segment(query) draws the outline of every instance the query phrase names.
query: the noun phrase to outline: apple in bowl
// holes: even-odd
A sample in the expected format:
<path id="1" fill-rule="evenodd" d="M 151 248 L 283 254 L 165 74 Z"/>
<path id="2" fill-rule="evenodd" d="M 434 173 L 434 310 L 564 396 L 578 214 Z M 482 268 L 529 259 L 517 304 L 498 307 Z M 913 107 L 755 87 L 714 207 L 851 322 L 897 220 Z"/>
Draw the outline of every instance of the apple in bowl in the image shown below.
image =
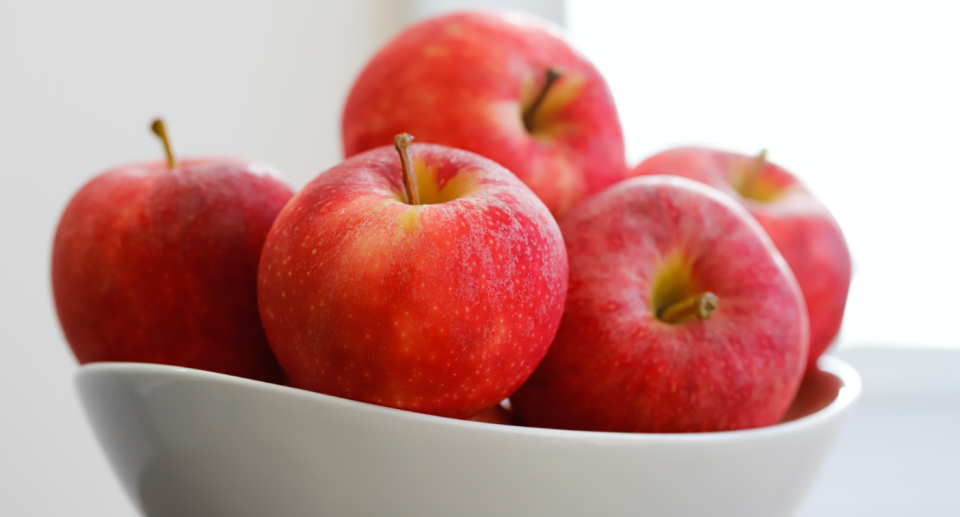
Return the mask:
<path id="1" fill-rule="evenodd" d="M 285 377 L 271 351 L 259 317 L 256 292 L 257 271 L 262 245 L 275 218 L 294 191 L 271 166 L 236 157 L 175 159 L 162 122 L 156 121 L 152 127 L 164 141 L 168 160 L 133 164 L 115 168 L 92 179 L 75 194 L 62 214 L 53 243 L 52 284 L 57 313 L 66 338 L 79 362 L 119 361 L 146 362 L 195 368 L 278 383 Z"/>
<path id="2" fill-rule="evenodd" d="M 826 207 L 812 195 L 796 177 L 781 167 L 767 161 L 765 151 L 754 157 L 705 148 L 688 147 L 668 150 L 647 158 L 631 171 L 631 176 L 661 175 L 665 174 L 688 178 L 717 188 L 740 202 L 762 226 L 786 261 L 798 282 L 808 309 L 810 329 L 810 343 L 808 364 L 813 369 L 817 359 L 835 339 L 841 326 L 851 279 L 851 257 L 841 229 Z"/>
<path id="3" fill-rule="evenodd" d="M 367 65 L 351 89 L 343 114 L 342 129 L 345 157 L 391 143 L 396 133 L 411 132 L 421 141 L 446 145 L 474 152 L 498 162 L 525 182 L 557 217 L 565 213 L 575 202 L 626 177 L 622 130 L 610 90 L 596 68 L 564 40 L 558 27 L 524 13 L 497 11 L 469 11 L 440 16 L 409 27 L 380 50 Z"/>
<path id="4" fill-rule="evenodd" d="M 487 415 L 478 422 L 433 416 L 344 398 L 198 370 L 146 364 L 99 363 L 83 366 L 75 378 L 80 398 L 94 430 L 132 502 L 146 515 L 395 515 L 522 516 L 545 515 L 649 516 L 722 515 L 765 517 L 790 515 L 806 491 L 861 389 L 858 374 L 839 360 L 826 356 L 810 390 L 802 386 L 795 406 L 778 425 L 739 431 L 678 434 L 586 432 L 489 424 L 504 418 Z M 550 337 L 512 329 L 521 342 L 507 342 L 496 319 L 480 310 L 501 294 L 465 288 L 460 272 L 464 250 L 499 251 L 481 230 L 496 228 L 521 249 L 511 269 L 528 272 L 540 256 L 556 256 L 557 282 L 566 287 L 566 257 L 557 227 L 535 221 L 551 216 L 529 190 L 495 164 L 466 152 L 424 145 L 399 158 L 384 149 L 367 152 L 320 176 L 289 204 L 270 233 L 260 278 L 282 279 L 260 293 L 264 320 L 279 355 L 301 361 L 305 369 L 290 372 L 295 384 L 342 381 L 352 394 L 371 393 L 365 372 L 377 370 L 395 400 L 401 398 L 409 409 L 423 410 L 430 384 L 423 377 L 453 380 L 465 373 L 466 357 L 430 370 L 431 361 L 412 362 L 437 353 L 449 358 L 470 348 L 436 344 L 444 329 L 456 329 L 445 312 L 467 306 L 490 335 L 471 331 L 478 357 L 502 354 L 498 366 L 515 364 L 500 349 L 528 347 Z M 539 291 L 540 279 L 524 276 L 507 278 L 526 299 L 512 302 L 529 324 L 557 309 L 543 300 L 562 301 L 563 295 Z M 487 206 L 506 211 L 529 204 L 539 207 L 534 216 L 485 211 L 461 213 L 462 205 Z M 458 403 L 441 408 L 453 416 L 469 414 L 462 401 L 480 400 L 448 384 Z M 489 253 L 475 270 L 481 278 L 505 265 Z M 475 237 L 447 248 L 441 229 Z M 727 291 L 719 289 L 718 312 L 737 304 Z M 372 329 L 391 339 L 371 348 L 366 333 Z M 399 317 L 409 311 L 431 315 L 420 320 L 380 318 L 384 313 Z M 487 289 L 506 279 L 487 275 Z M 413 178 L 399 179 L 399 169 L 416 171 Z M 339 362 L 340 369 L 323 371 L 325 362 Z M 396 304 L 380 295 L 394 292 Z M 394 269 L 383 278 L 375 272 Z"/>
<path id="5" fill-rule="evenodd" d="M 680 177 L 654 176 L 627 180 L 579 204 L 560 224 L 567 248 L 570 272 L 569 291 L 563 319 L 555 340 L 539 368 L 510 399 L 521 424 L 538 427 L 615 432 L 689 432 L 722 431 L 769 426 L 780 421 L 797 392 L 806 364 L 809 337 L 806 309 L 796 280 L 766 234 L 742 207 L 720 191 Z"/>
<path id="6" fill-rule="evenodd" d="M 567 258 L 559 228 L 544 204 L 510 172 L 494 162 L 470 152 L 431 144 L 411 144 L 409 135 L 397 135 L 394 147 L 382 147 L 353 157 L 317 177 L 286 205 L 267 236 L 259 269 L 259 305 L 266 332 L 274 352 L 295 387 L 355 400 L 443 416 L 467 418 L 502 401 L 526 379 L 546 352 L 559 324 L 567 291 Z"/>

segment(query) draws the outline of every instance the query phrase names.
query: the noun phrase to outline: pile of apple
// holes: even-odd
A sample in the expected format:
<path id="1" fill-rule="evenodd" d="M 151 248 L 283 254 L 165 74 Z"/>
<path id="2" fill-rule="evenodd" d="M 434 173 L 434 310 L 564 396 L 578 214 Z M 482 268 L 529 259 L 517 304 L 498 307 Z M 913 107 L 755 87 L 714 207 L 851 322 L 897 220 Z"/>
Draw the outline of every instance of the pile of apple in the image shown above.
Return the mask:
<path id="1" fill-rule="evenodd" d="M 161 122 L 153 127 L 166 146 L 167 161 L 122 166 L 94 178 L 75 195 L 64 212 L 55 237 L 52 272 L 57 311 L 67 339 L 79 361 L 134 361 L 184 366 L 277 383 L 374 404 L 454 418 L 504 418 L 501 402 L 510 397 L 513 422 L 528 426 L 630 432 L 685 432 L 742 429 L 778 423 L 793 399 L 804 375 L 838 333 L 850 280 L 850 258 L 839 227 L 825 208 L 789 173 L 760 156 L 747 156 L 699 148 L 674 149 L 651 157 L 630 171 L 625 162 L 622 132 L 610 91 L 595 67 L 565 42 L 556 28 L 526 15 L 493 11 L 454 13 L 407 28 L 374 57 L 353 86 L 343 114 L 344 162 L 323 173 L 296 194 L 268 165 L 234 158 L 176 160 Z"/>

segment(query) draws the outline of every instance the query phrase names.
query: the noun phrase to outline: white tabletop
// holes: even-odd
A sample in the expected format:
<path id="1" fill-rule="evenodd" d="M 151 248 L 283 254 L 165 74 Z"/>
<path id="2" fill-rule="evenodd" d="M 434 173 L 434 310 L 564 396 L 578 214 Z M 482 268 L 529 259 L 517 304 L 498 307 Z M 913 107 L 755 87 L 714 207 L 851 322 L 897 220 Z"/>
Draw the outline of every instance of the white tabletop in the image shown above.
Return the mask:
<path id="1" fill-rule="evenodd" d="M 839 438 L 811 492 L 797 513 L 797 517 L 868 516 L 873 517 L 897 516 L 952 517 L 960 515 L 960 350 L 936 350 L 856 348 L 835 353 L 856 368 L 862 376 L 864 387 L 862 399 Z"/>

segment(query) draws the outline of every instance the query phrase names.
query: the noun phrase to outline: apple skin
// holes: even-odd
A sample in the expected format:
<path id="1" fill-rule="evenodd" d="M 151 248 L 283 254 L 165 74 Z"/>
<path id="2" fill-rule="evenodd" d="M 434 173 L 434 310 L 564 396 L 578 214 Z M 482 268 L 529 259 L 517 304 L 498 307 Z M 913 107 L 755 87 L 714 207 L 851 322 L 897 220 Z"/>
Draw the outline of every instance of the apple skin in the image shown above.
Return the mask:
<path id="1" fill-rule="evenodd" d="M 737 199 L 757 220 L 773 241 L 796 277 L 807 305 L 810 323 L 810 353 L 807 367 L 815 371 L 817 360 L 839 334 L 851 280 L 851 260 L 849 251 L 840 227 L 824 205 L 815 198 L 796 177 L 777 165 L 766 162 L 760 172 L 757 184 L 773 200 L 763 201 L 746 197 L 735 188 L 743 173 L 750 167 L 755 157 L 703 148 L 689 147 L 664 151 L 643 161 L 630 174 L 636 176 L 668 174 L 685 177 L 714 187 Z"/>
<path id="2" fill-rule="evenodd" d="M 480 11 L 455 13 L 430 19 L 409 27 L 379 51 L 362 72 L 348 96 L 342 123 L 345 157 L 393 142 L 394 135 L 403 132 L 414 134 L 420 142 L 437 143 L 471 151 L 500 163 L 527 184 L 557 217 L 565 213 L 575 202 L 626 177 L 623 136 L 617 112 L 607 85 L 594 66 L 565 42 L 559 28 L 539 19 L 516 12 Z M 537 114 L 532 134 L 521 119 L 524 108 L 532 103 L 544 82 L 547 68 L 557 67 L 564 75 L 554 84 Z"/>
<path id="3" fill-rule="evenodd" d="M 522 425 L 578 430 L 624 432 L 688 432 L 721 431 L 758 427 L 778 423 L 792 402 L 804 372 L 809 337 L 806 310 L 794 276 L 761 228 L 740 205 L 720 192 L 690 180 L 665 176 L 629 179 L 583 202 L 559 223 L 566 242 L 570 270 L 569 291 L 563 320 L 550 350 L 534 374 L 510 399 Z M 691 293 L 710 291 L 719 297 L 719 306 L 708 319 L 671 324 L 656 317 L 658 285 L 676 285 Z"/>
<path id="4" fill-rule="evenodd" d="M 235 158 L 187 159 L 171 171 L 165 162 L 133 164 L 116 168 L 92 179 L 74 196 L 63 213 L 53 242 L 52 285 L 57 312 L 66 338 L 79 362 L 118 361 L 143 362 L 188 367 L 272 382 L 282 381 L 283 373 L 271 351 L 259 318 L 256 293 L 257 270 L 262 246 L 273 220 L 294 192 L 268 165 Z"/>
<path id="5" fill-rule="evenodd" d="M 354 157 L 318 176 L 290 201 L 278 217 L 266 241 L 259 276 L 259 299 L 262 318 L 273 350 L 296 387 L 340 397 L 407 410 L 456 418 L 467 418 L 503 400 L 525 380 L 543 357 L 560 324 L 567 285 L 567 260 L 559 227 L 542 202 L 508 170 L 477 154 L 442 146 L 415 143 L 410 149 L 423 204 L 416 206 L 403 203 L 400 159 L 394 148 L 382 147 Z"/>

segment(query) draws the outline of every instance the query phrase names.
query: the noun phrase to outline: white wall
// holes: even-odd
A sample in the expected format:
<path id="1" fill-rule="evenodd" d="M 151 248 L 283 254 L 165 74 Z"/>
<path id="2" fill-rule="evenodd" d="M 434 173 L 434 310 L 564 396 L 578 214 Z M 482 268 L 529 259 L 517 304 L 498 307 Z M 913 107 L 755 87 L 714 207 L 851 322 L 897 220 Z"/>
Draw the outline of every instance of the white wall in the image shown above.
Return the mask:
<path id="1" fill-rule="evenodd" d="M 562 26 L 566 26 L 566 1 L 562 0 L 410 0 L 411 19 L 418 19 L 460 9 L 478 8 L 504 8 L 527 11 Z"/>

